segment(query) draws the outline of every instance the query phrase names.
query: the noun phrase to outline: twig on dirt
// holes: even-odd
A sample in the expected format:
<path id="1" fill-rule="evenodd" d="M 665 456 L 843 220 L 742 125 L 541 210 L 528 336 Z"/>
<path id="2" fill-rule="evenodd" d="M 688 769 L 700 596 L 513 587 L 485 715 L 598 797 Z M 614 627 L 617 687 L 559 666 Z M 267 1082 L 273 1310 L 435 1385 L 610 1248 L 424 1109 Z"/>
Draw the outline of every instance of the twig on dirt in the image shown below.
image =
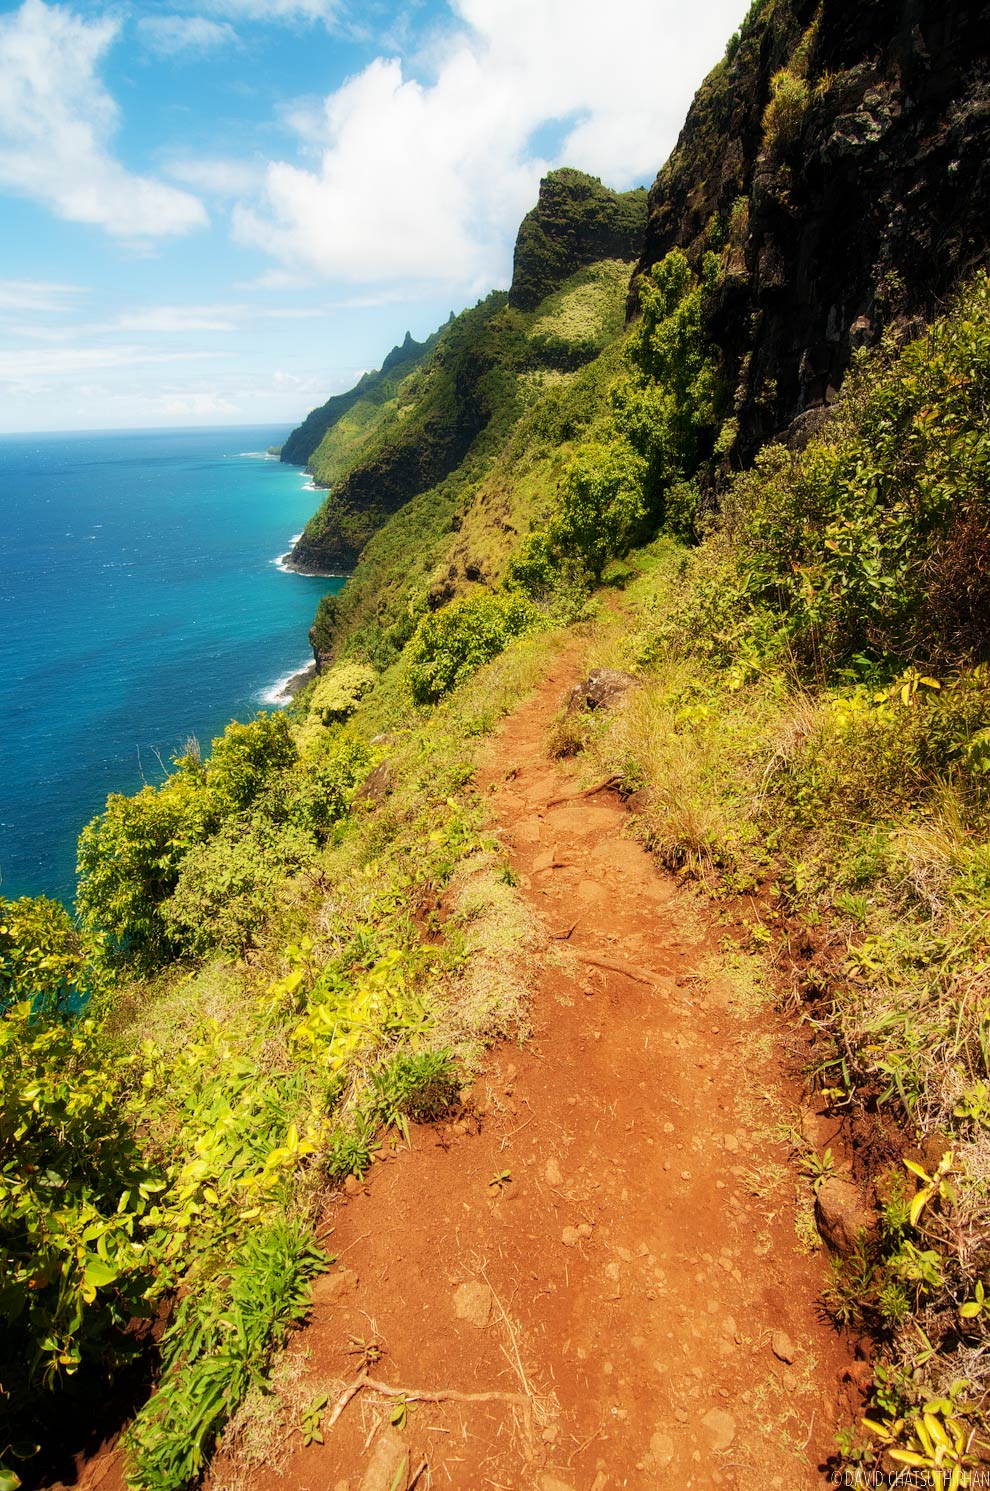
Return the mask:
<path id="1" fill-rule="evenodd" d="M 327 1431 L 333 1426 L 351 1401 L 362 1389 L 367 1388 L 386 1397 L 434 1403 L 447 1402 L 467 1403 L 500 1401 L 531 1409 L 530 1398 L 525 1394 L 502 1391 L 489 1391 L 477 1393 L 467 1393 L 451 1389 L 436 1390 L 414 1389 L 392 1386 L 372 1377 L 367 1372 L 363 1372 L 344 1389 L 325 1427 Z"/>
<path id="2" fill-rule="evenodd" d="M 413 1491 L 420 1478 L 428 1468 L 428 1462 L 425 1458 L 417 1468 L 408 1485 L 408 1491 Z"/>
<path id="3" fill-rule="evenodd" d="M 576 1458 L 586 1450 L 592 1442 L 602 1434 L 607 1420 L 607 1416 L 603 1409 L 601 1422 L 593 1434 L 576 1448 L 568 1459 L 568 1467 L 572 1466 Z"/>
<path id="4" fill-rule="evenodd" d="M 500 1151 L 504 1149 L 508 1141 L 534 1121 L 536 1115 L 531 1113 L 531 1116 L 520 1125 L 508 1134 L 503 1136 L 500 1146 Z"/>
<path id="5" fill-rule="evenodd" d="M 573 794 L 562 796 L 548 801 L 546 805 L 548 809 L 562 804 L 580 800 L 616 786 L 622 781 L 621 774 L 612 774 L 596 784 Z"/>
<path id="6" fill-rule="evenodd" d="M 369 1232 L 356 1238 L 344 1248 L 340 1249 L 337 1255 L 338 1258 L 361 1242 L 370 1238 L 372 1234 Z"/>
<path id="7" fill-rule="evenodd" d="M 533 1394 L 524 1370 L 519 1350 L 517 1338 L 509 1317 L 497 1294 L 491 1285 L 483 1264 L 480 1269 L 480 1273 L 491 1293 L 493 1299 L 498 1308 L 511 1343 L 515 1360 L 515 1367 L 524 1390 L 525 1398 L 528 1407 L 531 1413 Z"/>
<path id="8" fill-rule="evenodd" d="M 568 926 L 558 931 L 549 933 L 551 940 L 568 940 L 578 924 L 576 920 Z"/>
<path id="9" fill-rule="evenodd" d="M 364 1386 L 368 1385 L 369 1380 L 366 1373 L 362 1373 L 347 1386 L 337 1402 L 331 1415 L 324 1428 L 324 1434 L 329 1433 L 350 1402 Z"/>
<path id="10" fill-rule="evenodd" d="M 810 1442 L 814 1428 L 816 1410 L 813 1409 L 807 1436 L 802 1446 L 802 1451 L 805 1450 Z"/>
<path id="11" fill-rule="evenodd" d="M 653 976 L 624 964 L 611 960 L 600 958 L 575 950 L 575 954 L 578 960 L 590 966 L 617 973 L 629 978 L 634 981 L 652 986 L 656 983 Z"/>

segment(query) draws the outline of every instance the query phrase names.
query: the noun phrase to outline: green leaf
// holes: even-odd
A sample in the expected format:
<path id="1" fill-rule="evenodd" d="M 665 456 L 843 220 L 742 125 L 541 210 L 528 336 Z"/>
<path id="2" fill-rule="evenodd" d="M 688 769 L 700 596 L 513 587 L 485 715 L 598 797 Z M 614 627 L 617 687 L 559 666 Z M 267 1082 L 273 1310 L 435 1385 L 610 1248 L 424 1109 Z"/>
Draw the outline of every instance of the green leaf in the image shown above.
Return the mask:
<path id="1" fill-rule="evenodd" d="M 99 1288 L 114 1282 L 120 1273 L 117 1267 L 107 1261 L 88 1255 L 84 1273 L 84 1282 L 87 1287 Z"/>

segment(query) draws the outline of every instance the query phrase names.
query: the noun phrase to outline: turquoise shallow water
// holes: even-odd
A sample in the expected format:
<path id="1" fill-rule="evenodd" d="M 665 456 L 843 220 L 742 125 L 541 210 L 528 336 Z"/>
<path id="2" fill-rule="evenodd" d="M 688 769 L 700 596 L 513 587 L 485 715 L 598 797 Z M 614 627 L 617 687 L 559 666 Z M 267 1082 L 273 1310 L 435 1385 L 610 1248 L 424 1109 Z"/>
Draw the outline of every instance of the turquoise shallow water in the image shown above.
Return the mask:
<path id="1" fill-rule="evenodd" d="M 344 583 L 285 573 L 276 563 L 319 502 L 303 473 L 263 456 L 287 431 L 269 427 L 0 437 L 0 895 L 46 894 L 72 900 L 76 836 L 111 791 L 132 792 L 163 777 L 163 765 L 194 734 L 205 747 L 231 718 L 250 719 L 259 708 L 275 706 L 278 683 L 311 660 L 306 637 L 320 594 Z"/>

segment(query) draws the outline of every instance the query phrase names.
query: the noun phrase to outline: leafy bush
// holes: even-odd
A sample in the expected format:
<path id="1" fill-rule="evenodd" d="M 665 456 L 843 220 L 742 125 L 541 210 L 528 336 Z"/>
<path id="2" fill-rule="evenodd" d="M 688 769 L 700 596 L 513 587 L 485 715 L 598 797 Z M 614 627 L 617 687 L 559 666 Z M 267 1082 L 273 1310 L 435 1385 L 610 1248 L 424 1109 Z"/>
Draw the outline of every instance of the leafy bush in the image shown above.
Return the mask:
<path id="1" fill-rule="evenodd" d="M 534 629 L 541 623 L 540 614 L 532 603 L 518 594 L 483 591 L 456 601 L 421 620 L 410 647 L 410 676 L 413 698 L 418 705 L 433 704 L 462 682 L 479 667 L 502 651 L 512 639 Z"/>
<path id="2" fill-rule="evenodd" d="M 94 1022 L 81 1019 L 67 1023 L 39 1015 L 27 999 L 9 1006 L 0 1017 L 0 1369 L 0 1417 L 22 1413 L 28 1400 L 74 1373 L 87 1361 L 113 1362 L 127 1356 L 123 1332 L 133 1317 L 148 1314 L 145 1295 L 151 1281 L 144 1240 L 150 1199 L 164 1184 L 149 1170 L 123 1114 L 121 1075 L 102 1054 Z"/>
<path id="3" fill-rule="evenodd" d="M 85 826 L 79 839 L 77 907 L 84 926 L 102 938 L 111 959 L 124 959 L 150 967 L 169 953 L 171 945 L 159 908 L 175 888 L 181 863 L 188 849 L 204 839 L 215 821 L 205 789 L 203 768 L 184 757 L 174 774 L 159 789 L 147 786 L 134 796 L 111 794 L 104 812 Z"/>
<path id="4" fill-rule="evenodd" d="M 215 814 L 221 819 L 247 808 L 277 773 L 295 763 L 297 756 L 288 721 L 283 712 L 261 713 L 251 723 L 230 722 L 221 737 L 213 741 L 212 752 L 206 766 L 205 781 Z"/>
<path id="5" fill-rule="evenodd" d="M 318 679 L 309 701 L 309 709 L 321 718 L 324 725 L 342 722 L 352 714 L 361 698 L 373 687 L 377 676 L 375 670 L 366 665 L 355 663 L 333 668 Z"/>
<path id="6" fill-rule="evenodd" d="M 159 788 L 147 786 L 134 796 L 110 795 L 105 812 L 85 826 L 79 840 L 77 906 L 84 926 L 101 937 L 109 956 L 150 968 L 176 950 L 172 932 L 160 909 L 177 886 L 181 867 L 188 850 L 212 836 L 227 817 L 245 810 L 298 757 L 284 714 L 260 714 L 251 724 L 232 722 L 213 744 L 213 753 L 206 765 L 190 754 L 176 759 L 176 769 Z"/>
<path id="7" fill-rule="evenodd" d="M 312 860 L 317 847 L 315 837 L 294 825 L 275 825 L 263 819 L 254 821 L 246 814 L 230 819 L 211 840 L 190 850 L 182 861 L 175 890 L 162 907 L 162 921 L 176 950 L 198 958 L 218 949 L 237 955 L 273 912 L 287 877 Z"/>
<path id="8" fill-rule="evenodd" d="M 0 898 L 0 1012 L 12 1001 L 29 1000 L 37 1010 L 50 1014 L 65 1010 L 74 1001 L 81 1002 L 88 991 L 92 977 L 83 943 L 64 906 L 45 897 L 25 898 L 12 901 Z"/>
<path id="9" fill-rule="evenodd" d="M 379 1122 L 405 1129 L 405 1119 L 410 1118 L 415 1122 L 432 1122 L 442 1117 L 450 1110 L 457 1098 L 459 1085 L 451 1053 L 442 1049 L 422 1052 L 398 1051 L 380 1068 L 372 1073 L 370 1112 Z"/>
<path id="10" fill-rule="evenodd" d="M 156 1394 L 138 1414 L 128 1433 L 127 1445 L 135 1465 L 128 1483 L 138 1491 L 184 1491 L 199 1478 L 218 1434 L 251 1387 L 267 1387 L 266 1369 L 272 1354 L 292 1326 L 305 1318 L 309 1308 L 309 1280 L 330 1261 L 317 1249 L 306 1227 L 277 1218 L 251 1232 L 234 1254 L 224 1275 L 210 1278 L 183 1300 L 161 1342 L 163 1374 Z"/>
<path id="11" fill-rule="evenodd" d="M 912 662 L 932 669 L 990 655 L 990 283 L 981 276 L 964 294 L 953 313 L 933 324 L 928 335 L 894 356 L 862 361 L 830 426 L 800 456 L 772 446 L 738 482 L 726 507 L 740 546 L 739 573 L 751 599 L 782 613 L 797 656 L 828 673 L 856 654 L 888 660 L 893 670 Z"/>
<path id="12" fill-rule="evenodd" d="M 641 319 L 630 342 L 629 357 L 634 374 L 612 392 L 617 427 L 649 465 L 646 480 L 647 505 L 656 523 L 662 523 L 664 496 L 673 483 L 693 475 L 702 459 L 710 452 L 725 400 L 725 391 L 720 382 L 716 349 L 706 340 L 703 323 L 703 298 L 714 288 L 721 266 L 713 252 L 704 255 L 700 276 L 695 276 L 682 250 L 674 249 L 653 267 L 651 278 L 640 286 Z"/>

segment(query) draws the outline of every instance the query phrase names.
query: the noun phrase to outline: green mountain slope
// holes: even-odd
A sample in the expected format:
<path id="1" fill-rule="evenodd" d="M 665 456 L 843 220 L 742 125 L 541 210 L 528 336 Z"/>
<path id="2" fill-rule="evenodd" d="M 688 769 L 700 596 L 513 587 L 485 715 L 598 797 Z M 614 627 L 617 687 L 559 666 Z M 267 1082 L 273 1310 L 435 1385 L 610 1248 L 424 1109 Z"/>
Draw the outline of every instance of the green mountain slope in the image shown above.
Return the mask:
<path id="1" fill-rule="evenodd" d="M 281 448 L 280 459 L 287 464 L 307 465 L 329 430 L 336 428 L 345 417 L 350 416 L 349 427 L 359 433 L 371 418 L 378 407 L 392 398 L 398 385 L 431 350 L 439 333 L 421 343 L 415 342 L 408 331 L 405 339 L 388 354 L 379 370 L 366 373 L 351 390 L 332 397 L 323 405 L 311 412 L 299 427 L 292 432 Z M 341 442 L 346 449 L 346 438 Z"/>
<path id="2" fill-rule="evenodd" d="M 597 262 L 632 264 L 645 227 L 645 192 L 614 194 L 579 171 L 554 172 L 542 185 L 540 201 L 520 231 L 512 288 L 507 296 L 497 292 L 454 319 L 432 340 L 432 348 L 403 376 L 375 384 L 375 401 L 363 396 L 341 410 L 309 460 L 315 482 L 329 487 L 331 492 L 293 550 L 291 562 L 301 568 L 332 573 L 351 568 L 368 539 L 392 512 L 449 477 L 470 454 L 477 459 L 483 441 L 495 446 L 525 406 L 536 376 L 571 371 L 594 356 L 621 327 L 621 299 L 611 294 L 620 276 L 607 276 L 608 309 L 595 309 L 606 290 L 601 275 L 588 278 L 583 299 L 570 304 L 574 325 L 558 335 L 551 329 L 539 330 L 540 304 L 578 271 Z"/>

